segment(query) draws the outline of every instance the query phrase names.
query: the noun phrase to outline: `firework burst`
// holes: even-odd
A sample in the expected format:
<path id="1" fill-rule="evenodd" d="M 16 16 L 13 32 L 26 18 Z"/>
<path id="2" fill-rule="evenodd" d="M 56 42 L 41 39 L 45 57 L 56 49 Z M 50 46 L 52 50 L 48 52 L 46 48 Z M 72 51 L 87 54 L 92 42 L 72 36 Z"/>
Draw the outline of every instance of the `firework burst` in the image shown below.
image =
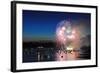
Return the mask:
<path id="1" fill-rule="evenodd" d="M 76 49 L 79 49 L 80 43 L 80 33 L 78 29 L 78 27 L 73 27 L 71 23 L 72 22 L 67 21 L 63 21 L 59 23 L 59 27 L 58 25 L 56 31 L 56 36 L 57 48 L 61 49 L 61 51 L 62 51 L 60 55 L 58 55 L 58 53 L 55 55 L 57 55 L 57 59 L 59 60 L 63 60 L 64 58 L 64 60 L 67 59 L 68 59 L 67 56 L 69 54 L 65 54 L 63 51 L 63 50 L 66 51 L 64 50 L 68 51 L 72 51 Z M 61 59 L 60 58 L 60 56 L 62 56 L 64 57 L 61 57 Z"/>

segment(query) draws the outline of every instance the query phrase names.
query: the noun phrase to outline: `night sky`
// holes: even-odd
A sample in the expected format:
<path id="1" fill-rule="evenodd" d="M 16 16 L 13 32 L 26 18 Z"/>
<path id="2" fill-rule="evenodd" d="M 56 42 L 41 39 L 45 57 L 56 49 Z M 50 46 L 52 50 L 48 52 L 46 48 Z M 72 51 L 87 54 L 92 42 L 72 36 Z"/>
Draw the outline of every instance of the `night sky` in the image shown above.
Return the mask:
<path id="1" fill-rule="evenodd" d="M 82 25 L 82 27 L 84 26 L 85 27 L 83 35 L 84 33 L 84 35 L 86 34 L 90 34 L 90 26 L 91 28 L 90 24 L 90 20 L 91 16 L 90 18 L 91 15 L 88 13 L 73 13 L 69 12 L 71 13 L 65 12 L 59 12 L 43 11 L 35 11 L 27 10 L 23 10 L 23 15 L 22 13 L 23 21 L 23 39 L 28 41 L 32 40 L 41 39 L 45 40 L 44 39 L 48 40 L 47 39 L 53 40 L 55 37 L 56 30 L 58 23 L 64 20 L 67 20 L 73 23 L 71 24 L 76 26 L 81 25 Z"/>

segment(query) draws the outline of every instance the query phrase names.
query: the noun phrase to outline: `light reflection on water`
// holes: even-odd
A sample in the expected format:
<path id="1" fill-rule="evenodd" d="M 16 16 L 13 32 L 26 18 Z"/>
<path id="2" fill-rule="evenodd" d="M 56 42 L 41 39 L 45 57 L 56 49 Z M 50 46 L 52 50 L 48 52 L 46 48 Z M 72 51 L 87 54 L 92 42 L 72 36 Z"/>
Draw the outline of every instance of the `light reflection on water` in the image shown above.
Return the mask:
<path id="1" fill-rule="evenodd" d="M 73 52 L 75 51 L 65 53 L 64 51 L 59 51 L 61 52 L 58 52 L 55 54 L 56 58 L 57 61 L 61 61 L 72 60 L 77 60 L 79 56 L 79 52 Z"/>
<path id="2" fill-rule="evenodd" d="M 53 61 L 66 61 L 70 60 L 68 61 L 73 60 L 77 60 L 90 59 L 91 58 L 90 53 L 91 55 L 89 48 L 90 47 L 85 48 L 82 50 L 67 50 L 67 51 L 63 49 L 59 50 L 61 49 L 57 50 L 52 49 L 44 48 L 44 50 L 39 50 L 41 51 L 38 50 L 37 52 L 37 48 L 30 48 L 32 49 L 27 48 L 23 50 L 23 60 L 24 64 L 26 62 L 38 62 Z M 87 51 L 85 50 L 88 49 Z"/>

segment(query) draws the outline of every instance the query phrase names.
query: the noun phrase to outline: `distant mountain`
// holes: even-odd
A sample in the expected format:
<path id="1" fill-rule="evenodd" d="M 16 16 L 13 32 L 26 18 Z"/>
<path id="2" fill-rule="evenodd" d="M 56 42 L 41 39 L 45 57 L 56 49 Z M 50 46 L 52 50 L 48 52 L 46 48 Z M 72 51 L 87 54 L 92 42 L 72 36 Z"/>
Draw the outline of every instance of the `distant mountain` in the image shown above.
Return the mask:
<path id="1" fill-rule="evenodd" d="M 40 41 L 35 41 L 27 42 L 23 42 L 23 48 L 33 48 L 42 47 L 49 48 L 47 47 L 51 48 L 49 47 L 55 47 L 56 43 L 54 41 L 48 40 L 38 40 Z"/>
<path id="2" fill-rule="evenodd" d="M 49 37 L 29 37 L 31 38 L 27 37 L 28 38 L 24 37 L 23 38 L 23 42 L 32 42 L 45 41 L 55 41 L 55 38 Z"/>

